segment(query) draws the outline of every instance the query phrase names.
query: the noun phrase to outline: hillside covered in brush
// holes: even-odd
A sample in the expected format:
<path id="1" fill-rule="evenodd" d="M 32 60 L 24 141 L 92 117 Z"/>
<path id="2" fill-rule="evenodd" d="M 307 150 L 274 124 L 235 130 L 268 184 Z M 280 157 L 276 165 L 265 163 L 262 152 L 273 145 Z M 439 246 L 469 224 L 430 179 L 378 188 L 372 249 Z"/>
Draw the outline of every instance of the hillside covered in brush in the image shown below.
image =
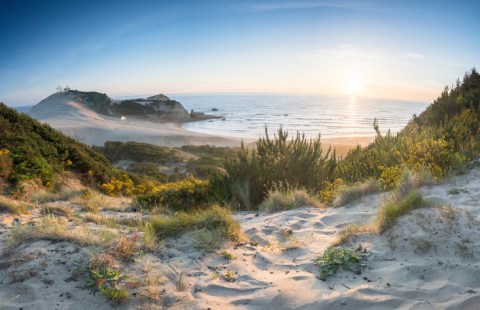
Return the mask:
<path id="1" fill-rule="evenodd" d="M 0 102 L 0 177 L 12 184 L 16 184 L 21 181 L 33 179 L 40 179 L 44 186 L 51 187 L 56 183 L 56 174 L 68 171 L 78 174 L 83 180 L 93 183 L 104 182 L 109 180 L 112 168 L 109 162 L 104 156 L 85 145 L 65 135 L 46 124 L 42 124 L 24 113 L 19 113 Z"/>
<path id="2" fill-rule="evenodd" d="M 399 134 L 394 135 L 389 132 L 382 136 L 377 123 L 373 124 L 378 134 L 374 143 L 364 148 L 358 147 L 350 151 L 346 158 L 338 163 L 336 170 L 336 177 L 352 182 L 364 180 L 370 178 L 379 178 L 387 182 L 393 182 L 398 179 L 400 172 L 405 169 L 417 171 L 426 171 L 437 179 L 441 179 L 457 168 L 461 163 L 477 157 L 480 153 L 480 75 L 474 67 L 470 72 L 466 73 L 462 81 L 458 80 L 455 86 L 445 88 L 439 97 L 418 116 L 414 115 L 411 120 Z"/>

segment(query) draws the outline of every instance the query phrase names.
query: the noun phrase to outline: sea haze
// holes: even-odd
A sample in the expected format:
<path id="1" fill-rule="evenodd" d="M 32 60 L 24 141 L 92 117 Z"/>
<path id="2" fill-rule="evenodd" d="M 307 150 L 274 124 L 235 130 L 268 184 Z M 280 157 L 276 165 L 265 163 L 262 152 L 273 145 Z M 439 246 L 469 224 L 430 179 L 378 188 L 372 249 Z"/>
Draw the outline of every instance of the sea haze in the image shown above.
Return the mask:
<path id="1" fill-rule="evenodd" d="M 169 97 L 182 103 L 189 110 L 224 116 L 225 120 L 219 119 L 187 123 L 182 126 L 188 130 L 211 134 L 249 138 L 257 138 L 264 135 L 266 125 L 270 134 L 281 126 L 293 134 L 298 131 L 304 133 L 308 137 L 315 137 L 320 134 L 324 137 L 341 137 L 374 136 L 375 132 L 373 126 L 374 118 L 378 119 L 381 131 L 385 133 L 389 130 L 396 132 L 400 131 L 415 114 L 419 114 L 427 107 L 427 103 L 402 100 L 352 97 L 348 98 L 317 96 L 268 95 L 173 95 Z"/>

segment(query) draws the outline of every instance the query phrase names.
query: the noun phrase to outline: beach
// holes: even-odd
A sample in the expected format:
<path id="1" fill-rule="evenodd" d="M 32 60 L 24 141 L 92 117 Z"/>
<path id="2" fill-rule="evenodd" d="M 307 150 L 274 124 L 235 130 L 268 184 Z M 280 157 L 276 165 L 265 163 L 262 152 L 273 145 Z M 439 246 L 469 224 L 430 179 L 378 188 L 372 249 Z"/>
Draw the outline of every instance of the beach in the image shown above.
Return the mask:
<path id="1" fill-rule="evenodd" d="M 40 121 L 47 124 L 73 138 L 89 145 L 103 146 L 105 141 L 118 141 L 123 142 L 134 141 L 169 147 L 179 147 L 185 145 L 211 145 L 225 147 L 239 147 L 242 141 L 248 146 L 252 145 L 257 139 L 231 136 L 225 136 L 220 132 L 215 135 L 192 131 L 184 128 L 183 123 L 173 122 L 154 122 L 134 117 L 130 117 L 123 120 L 99 114 L 87 108 L 71 96 L 65 95 L 50 99 L 47 105 L 43 104 L 40 108 L 33 108 L 28 114 Z M 360 145 L 364 146 L 373 141 L 375 136 L 363 136 L 359 137 L 322 137 L 321 141 L 325 144 L 325 150 L 330 146 L 336 149 L 338 156 L 343 156 L 353 147 Z"/>
<path id="2" fill-rule="evenodd" d="M 424 186 L 419 189 L 426 200 L 435 201 L 435 207 L 418 209 L 400 218 L 395 226 L 382 234 L 363 233 L 342 245 L 365 255 L 364 267 L 358 272 L 341 270 L 324 280 L 320 280 L 316 261 L 329 246 L 337 243 L 340 231 L 348 225 L 370 223 L 389 193 L 369 194 L 338 208 L 317 208 L 306 205 L 297 209 L 273 213 L 257 212 L 239 212 L 235 215 L 246 235 L 246 242 L 241 244 L 226 243 L 211 253 L 198 248 L 196 232 L 189 232 L 178 238 L 168 238 L 161 242 L 161 250 L 135 255 L 133 260 L 122 267 L 122 273 L 128 273 L 129 300 L 123 305 L 110 304 L 105 297 L 93 291 L 87 286 L 79 268 L 86 265 L 93 255 L 90 247 L 77 243 L 80 236 L 61 241 L 46 238 L 21 244 L 12 252 L 4 253 L 0 260 L 0 306 L 4 309 L 85 309 L 91 307 L 98 309 L 331 309 L 478 309 L 480 281 L 478 275 L 480 209 L 479 204 L 479 169 L 474 169 L 467 174 L 453 178 L 434 186 Z M 138 218 L 142 214 L 123 210 L 128 201 L 101 197 L 104 206 L 109 208 L 100 212 L 97 217 L 115 219 Z M 2 216 L 0 223 L 0 241 L 8 241 L 16 224 L 42 220 L 42 215 L 36 211 L 21 217 L 10 215 Z M 67 217 L 58 215 L 58 223 L 65 223 L 68 232 L 82 231 L 81 240 L 97 237 L 97 231 L 105 230 L 104 226 L 94 222 L 78 226 Z M 76 201 L 60 201 L 47 204 L 72 209 L 80 220 L 89 216 Z M 108 230 L 131 236 L 123 227 Z"/>

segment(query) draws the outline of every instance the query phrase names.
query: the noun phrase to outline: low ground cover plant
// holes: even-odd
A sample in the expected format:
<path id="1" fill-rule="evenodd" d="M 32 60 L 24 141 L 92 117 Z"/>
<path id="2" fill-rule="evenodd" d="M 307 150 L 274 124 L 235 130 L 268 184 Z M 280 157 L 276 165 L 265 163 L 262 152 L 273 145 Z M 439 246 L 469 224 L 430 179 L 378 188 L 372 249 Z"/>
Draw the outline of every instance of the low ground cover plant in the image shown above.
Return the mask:
<path id="1" fill-rule="evenodd" d="M 363 266 L 363 255 L 357 251 L 353 251 L 347 248 L 334 246 L 326 249 L 322 256 L 318 258 L 315 262 L 316 266 L 318 267 L 320 272 L 319 277 L 321 280 L 325 280 L 329 277 L 333 275 L 340 269 L 353 272 L 360 273 Z"/>

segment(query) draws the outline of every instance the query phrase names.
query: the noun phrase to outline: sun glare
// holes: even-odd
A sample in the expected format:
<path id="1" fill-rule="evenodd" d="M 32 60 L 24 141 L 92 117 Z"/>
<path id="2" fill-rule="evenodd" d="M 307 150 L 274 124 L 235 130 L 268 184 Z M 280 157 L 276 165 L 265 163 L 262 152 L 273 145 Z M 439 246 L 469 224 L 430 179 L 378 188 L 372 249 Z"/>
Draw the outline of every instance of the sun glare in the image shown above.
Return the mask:
<path id="1" fill-rule="evenodd" d="M 345 80 L 345 88 L 349 95 L 358 95 L 359 93 L 362 89 L 362 82 L 358 77 L 350 76 Z"/>

